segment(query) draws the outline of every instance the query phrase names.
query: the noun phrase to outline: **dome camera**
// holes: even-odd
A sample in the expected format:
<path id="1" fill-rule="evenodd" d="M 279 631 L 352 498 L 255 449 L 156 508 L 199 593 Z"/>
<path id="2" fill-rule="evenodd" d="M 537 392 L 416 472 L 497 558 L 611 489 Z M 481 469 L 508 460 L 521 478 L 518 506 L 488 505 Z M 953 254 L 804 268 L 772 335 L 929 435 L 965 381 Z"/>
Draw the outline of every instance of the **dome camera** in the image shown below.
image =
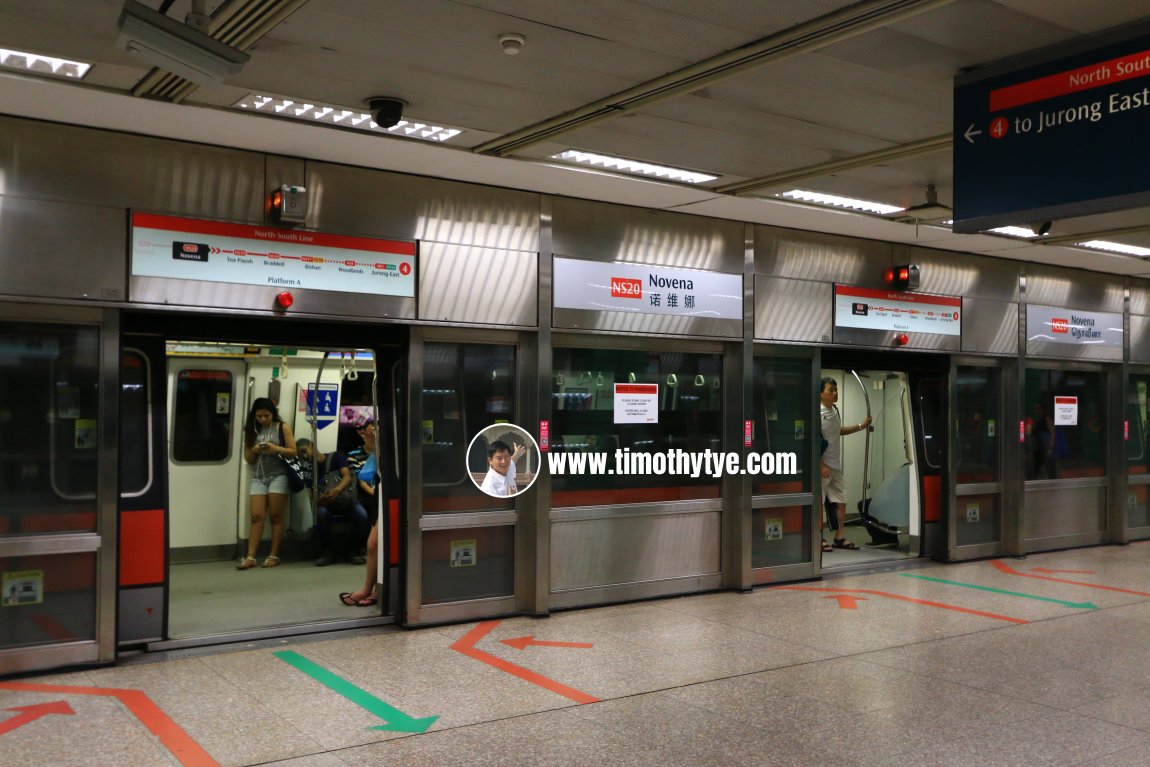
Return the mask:
<path id="1" fill-rule="evenodd" d="M 403 111 L 407 104 L 404 100 L 392 97 L 373 97 L 368 100 L 369 109 L 375 122 L 382 128 L 390 128 L 398 124 L 403 119 Z"/>

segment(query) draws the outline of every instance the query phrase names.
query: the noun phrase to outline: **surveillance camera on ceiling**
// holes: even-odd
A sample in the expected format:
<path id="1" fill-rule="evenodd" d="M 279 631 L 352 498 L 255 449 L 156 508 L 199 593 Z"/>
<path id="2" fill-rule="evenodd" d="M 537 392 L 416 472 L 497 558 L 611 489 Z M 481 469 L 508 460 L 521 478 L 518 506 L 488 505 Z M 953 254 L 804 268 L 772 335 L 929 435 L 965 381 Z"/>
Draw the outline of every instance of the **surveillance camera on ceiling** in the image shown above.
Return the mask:
<path id="1" fill-rule="evenodd" d="M 369 107 L 374 120 L 380 127 L 390 128 L 396 125 L 402 120 L 404 109 L 407 104 L 404 100 L 392 97 L 373 97 L 368 100 Z"/>
<path id="2" fill-rule="evenodd" d="M 120 31 L 117 42 L 120 47 L 153 65 L 200 85 L 218 84 L 231 75 L 238 74 L 249 59 L 249 55 L 189 26 L 157 12 L 133 0 L 126 0 L 117 25 Z"/>

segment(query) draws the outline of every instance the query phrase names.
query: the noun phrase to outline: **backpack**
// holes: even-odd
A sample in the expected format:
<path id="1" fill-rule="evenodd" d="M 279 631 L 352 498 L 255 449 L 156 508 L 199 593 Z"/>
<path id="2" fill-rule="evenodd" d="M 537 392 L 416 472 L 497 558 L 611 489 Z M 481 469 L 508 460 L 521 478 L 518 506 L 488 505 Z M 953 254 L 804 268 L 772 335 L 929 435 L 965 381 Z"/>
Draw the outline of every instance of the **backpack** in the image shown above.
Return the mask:
<path id="1" fill-rule="evenodd" d="M 351 474 L 352 480 L 333 500 L 326 504 L 326 508 L 334 512 L 344 512 L 352 506 L 356 498 L 356 484 L 355 475 Z M 343 480 L 340 470 L 332 468 L 333 452 L 326 455 L 321 494 L 335 488 Z"/>

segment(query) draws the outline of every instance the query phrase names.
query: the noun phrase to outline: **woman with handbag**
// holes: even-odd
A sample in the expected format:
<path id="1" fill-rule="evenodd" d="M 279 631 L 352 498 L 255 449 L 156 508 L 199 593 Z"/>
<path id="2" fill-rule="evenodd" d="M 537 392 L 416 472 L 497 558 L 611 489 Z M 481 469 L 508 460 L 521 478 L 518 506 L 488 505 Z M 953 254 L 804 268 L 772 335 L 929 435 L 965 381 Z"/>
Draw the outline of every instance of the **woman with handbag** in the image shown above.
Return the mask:
<path id="1" fill-rule="evenodd" d="M 237 566 L 237 570 L 246 570 L 255 566 L 257 561 L 255 556 L 262 538 L 265 516 L 270 516 L 272 527 L 271 550 L 261 567 L 276 567 L 280 561 L 278 554 L 284 530 L 284 514 L 289 497 L 289 471 L 293 471 L 285 461 L 296 457 L 296 443 L 290 427 L 283 422 L 274 403 L 269 398 L 257 398 L 253 403 L 244 425 L 244 459 L 253 468 L 250 489 L 250 513 L 251 519 L 246 557 Z"/>

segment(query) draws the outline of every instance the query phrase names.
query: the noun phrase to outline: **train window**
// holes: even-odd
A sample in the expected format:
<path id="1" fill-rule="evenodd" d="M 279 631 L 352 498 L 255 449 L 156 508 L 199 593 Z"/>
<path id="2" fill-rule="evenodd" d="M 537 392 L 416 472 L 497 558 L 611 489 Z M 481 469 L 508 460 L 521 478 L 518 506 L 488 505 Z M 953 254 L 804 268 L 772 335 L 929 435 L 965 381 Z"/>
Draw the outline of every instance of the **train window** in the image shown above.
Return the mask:
<path id="1" fill-rule="evenodd" d="M 935 378 L 926 378 L 918 382 L 919 413 L 922 442 L 924 449 L 922 459 L 928 467 L 935 469 L 941 468 L 943 461 L 946 435 L 942 428 L 945 420 L 942 415 L 944 408 L 944 396 L 943 381 Z"/>
<path id="2" fill-rule="evenodd" d="M 422 435 L 422 466 L 425 513 L 433 513 L 513 508 L 514 501 L 495 499 L 481 492 L 468 475 L 468 450 L 475 435 L 488 426 L 502 422 L 514 423 L 517 416 L 516 399 L 516 348 L 510 345 L 426 343 L 424 347 Z M 473 449 L 484 450 L 478 441 Z"/>
<path id="3" fill-rule="evenodd" d="M 643 472 L 642 465 L 651 458 L 627 458 L 628 466 L 616 466 L 617 455 L 668 453 L 677 449 L 689 454 L 721 451 L 722 400 L 721 355 L 713 354 L 617 349 L 583 349 L 561 348 L 554 351 L 552 391 L 553 415 L 551 453 L 605 453 L 607 474 L 552 473 L 552 502 L 554 507 L 682 500 L 719 497 L 720 479 L 705 475 L 698 477 Z M 658 384 L 658 423 L 615 423 L 614 385 L 629 383 Z"/>
<path id="4" fill-rule="evenodd" d="M 96 502 L 98 481 L 99 367 L 100 350 L 99 333 L 97 328 L 0 322 L 0 507 L 5 511 L 0 520 L 0 535 L 45 534 L 96 530 Z"/>
<path id="5" fill-rule="evenodd" d="M 809 360 L 771 357 L 756 357 L 754 361 L 754 395 L 753 448 L 754 452 L 790 453 L 795 455 L 797 474 L 756 477 L 754 481 L 754 495 L 805 492 L 810 491 L 810 479 L 808 467 L 812 434 L 811 414 L 816 393 Z"/>
<path id="6" fill-rule="evenodd" d="M 120 450 L 120 491 L 122 495 L 139 495 L 148 488 L 151 478 L 151 447 L 150 410 L 151 396 L 148 373 L 148 362 L 143 354 L 134 350 L 124 350 L 121 359 L 121 398 L 120 405 L 121 427 Z"/>
<path id="7" fill-rule="evenodd" d="M 1102 373 L 1076 370 L 1031 369 L 1026 371 L 1024 392 L 1025 412 L 1025 477 L 1031 480 L 1105 476 L 1105 456 L 1106 426 L 1105 419 L 1104 379 Z"/>
<path id="8" fill-rule="evenodd" d="M 1137 374 L 1130 376 L 1127 389 L 1126 424 L 1128 431 L 1125 443 L 1127 465 L 1129 474 L 1144 474 L 1148 472 L 1146 449 L 1146 438 L 1148 429 L 1147 394 L 1150 389 L 1150 375 Z"/>
<path id="9" fill-rule="evenodd" d="M 958 420 L 958 459 L 957 474 L 958 484 L 999 481 L 999 437 L 1001 425 L 995 422 L 999 408 L 998 371 L 992 368 L 972 367 L 960 367 L 957 378 L 956 416 Z"/>
<path id="10" fill-rule="evenodd" d="M 172 457 L 174 461 L 184 463 L 215 463 L 227 461 L 231 453 L 233 440 L 231 430 L 233 387 L 232 373 L 223 370 L 183 369 L 177 373 L 172 430 Z"/>

